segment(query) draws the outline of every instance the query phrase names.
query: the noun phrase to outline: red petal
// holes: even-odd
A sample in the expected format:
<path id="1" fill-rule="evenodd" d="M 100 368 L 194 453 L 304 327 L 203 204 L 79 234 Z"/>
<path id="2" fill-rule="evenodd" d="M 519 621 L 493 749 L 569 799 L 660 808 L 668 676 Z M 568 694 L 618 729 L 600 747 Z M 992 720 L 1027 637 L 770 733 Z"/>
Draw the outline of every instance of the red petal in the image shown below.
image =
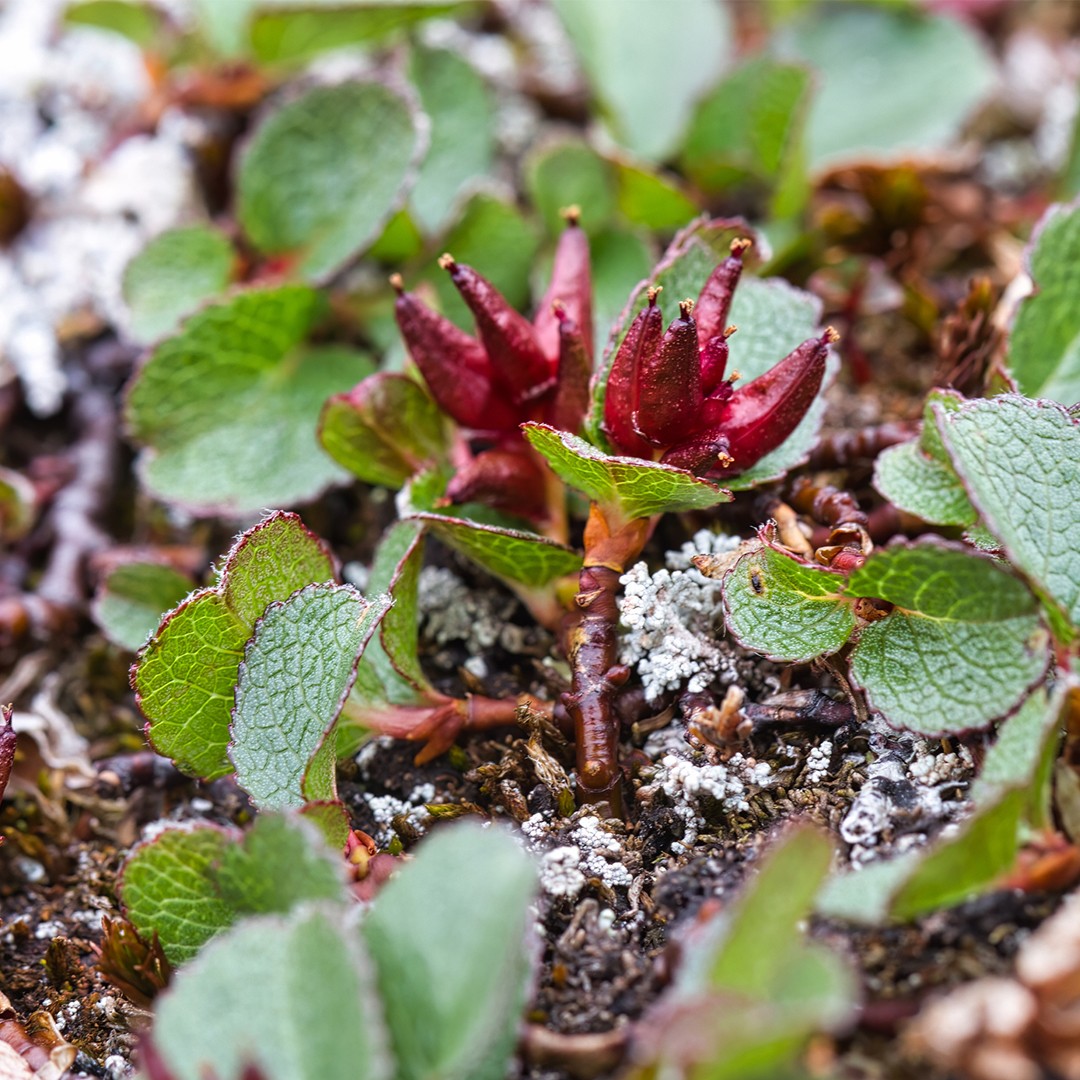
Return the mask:
<path id="1" fill-rule="evenodd" d="M 555 305 L 559 336 L 559 365 L 555 395 L 549 411 L 550 423 L 558 429 L 577 433 L 583 423 L 589 404 L 589 383 L 592 365 L 586 341 L 577 323 L 557 302 Z"/>
<path id="2" fill-rule="evenodd" d="M 663 334 L 663 316 L 656 304 L 657 289 L 650 289 L 648 305 L 633 321 L 616 353 L 605 390 L 604 429 L 609 439 L 620 452 L 651 459 L 653 447 L 634 430 L 632 415 L 634 408 L 638 376 L 643 358 L 651 357 L 659 349 Z"/>
<path id="3" fill-rule="evenodd" d="M 639 364 L 632 420 L 636 432 L 655 446 L 669 446 L 692 430 L 702 403 L 701 377 L 697 327 L 692 315 L 693 301 L 685 301 L 680 304 L 680 316 L 672 322 L 665 333 L 658 349 L 652 354 L 642 356 Z"/>
<path id="4" fill-rule="evenodd" d="M 537 310 L 534 322 L 536 335 L 543 353 L 549 357 L 559 355 L 559 321 L 554 314 L 553 305 L 557 302 L 561 303 L 568 317 L 580 328 L 590 365 L 593 357 L 592 290 L 588 239 L 578 223 L 576 208 L 566 211 L 567 226 L 560 237 L 554 260 L 551 283 Z"/>
<path id="5" fill-rule="evenodd" d="M 731 254 L 715 268 L 700 293 L 695 310 L 700 342 L 707 343 L 714 337 L 722 335 L 728 323 L 733 294 L 742 272 L 744 251 L 751 246 L 751 240 L 737 239 L 731 243 Z"/>

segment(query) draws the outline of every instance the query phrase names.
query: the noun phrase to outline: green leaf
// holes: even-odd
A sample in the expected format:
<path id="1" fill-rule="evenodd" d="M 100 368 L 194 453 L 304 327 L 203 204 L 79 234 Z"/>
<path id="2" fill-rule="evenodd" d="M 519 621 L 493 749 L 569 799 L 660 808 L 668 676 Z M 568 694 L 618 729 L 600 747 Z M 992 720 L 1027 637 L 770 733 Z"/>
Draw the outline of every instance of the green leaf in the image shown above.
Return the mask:
<path id="1" fill-rule="evenodd" d="M 571 549 L 542 536 L 432 513 L 416 514 L 441 541 L 472 560 L 489 572 L 511 583 L 518 583 L 532 589 L 544 588 L 557 578 L 581 570 L 581 556 Z"/>
<path id="2" fill-rule="evenodd" d="M 426 233 L 437 233 L 447 223 L 463 189 L 477 177 L 489 173 L 494 155 L 494 107 L 487 85 L 473 67 L 448 50 L 414 46 L 410 66 L 412 80 L 419 93 L 422 105 L 431 122 L 431 144 L 410 197 L 410 207 L 417 222 Z"/>
<path id="3" fill-rule="evenodd" d="M 663 13 L 655 12 L 647 4 L 637 3 L 629 11 L 625 5 L 604 0 L 555 0 L 554 6 L 567 29 L 588 80 L 615 139 L 625 147 L 649 161 L 663 160 L 676 148 L 695 101 L 714 83 L 726 64 L 734 38 L 726 9 L 710 0 L 681 0 L 664 5 Z"/>
<path id="4" fill-rule="evenodd" d="M 616 176 L 618 209 L 622 216 L 632 224 L 655 230 L 671 230 L 684 227 L 698 214 L 699 208 L 672 177 L 660 173 L 644 165 L 616 157 L 612 162 Z"/>
<path id="5" fill-rule="evenodd" d="M 203 1080 L 211 1073 L 222 1080 L 238 1080 L 248 1065 L 277 1080 L 388 1080 L 395 1075 L 385 1048 L 385 1036 L 375 991 L 373 967 L 357 937 L 354 913 L 345 907 L 308 907 L 286 918 L 269 916 L 248 920 L 207 947 L 197 960 L 180 973 L 158 1003 L 151 1039 L 176 1080 Z"/>
<path id="6" fill-rule="evenodd" d="M 192 828 L 169 829 L 150 841 L 135 848 L 125 864 L 119 882 L 120 896 L 128 917 L 139 932 L 149 939 L 156 930 L 166 955 L 173 964 L 189 961 L 209 939 L 231 924 L 235 915 L 230 904 L 213 889 L 211 871 L 235 839 L 233 834 L 214 826 L 202 825 Z"/>
<path id="7" fill-rule="evenodd" d="M 238 219 L 256 247 L 267 254 L 295 257 L 299 275 L 320 282 L 339 270 L 378 237 L 390 216 L 405 200 L 423 145 L 412 106 L 401 96 L 381 84 L 346 83 L 313 89 L 269 115 L 256 129 L 241 158 L 237 175 Z"/>
<path id="8" fill-rule="evenodd" d="M 158 42 L 164 23 L 161 13 L 146 3 L 133 3 L 126 0 L 82 0 L 68 6 L 63 16 L 66 24 L 77 26 L 87 26 L 111 31 L 125 37 L 143 47 L 148 47 Z"/>
<path id="9" fill-rule="evenodd" d="M 125 911 L 140 933 L 149 938 L 156 932 L 169 959 L 175 964 L 190 960 L 208 940 L 248 914 L 286 913 L 307 900 L 349 900 L 344 880 L 344 863 L 327 849 L 316 826 L 297 816 L 260 815 L 244 836 L 209 825 L 167 829 L 151 841 L 138 845 L 123 865 L 119 887 Z"/>
<path id="10" fill-rule="evenodd" d="M 1039 616 L 1037 603 L 1024 584 L 992 560 L 961 547 L 930 541 L 878 550 L 849 578 L 848 595 L 874 597 L 897 605 L 888 616 L 863 628 L 851 662 L 851 676 L 866 692 L 872 706 L 892 724 L 929 735 L 980 727 L 1009 712 L 1044 673 L 1048 660 L 1048 636 Z"/>
<path id="11" fill-rule="evenodd" d="M 759 872 L 742 892 L 727 921 L 726 932 L 718 945 L 705 960 L 708 986 L 753 996 L 768 997 L 782 981 L 786 970 L 803 945 L 803 923 L 828 872 L 833 853 L 832 844 L 824 834 L 812 828 L 796 828 L 768 853 Z"/>
<path id="12" fill-rule="evenodd" d="M 1075 304 L 1077 266 L 1080 259 L 1080 207 L 1073 205 L 1057 205 L 1050 208 L 1040 222 L 1027 253 L 1029 269 L 1035 288 L 1034 294 L 1021 301 L 1009 338 L 1008 365 L 1021 391 L 1031 397 L 1045 397 L 1070 405 L 1080 399 L 1080 315 Z"/>
<path id="13" fill-rule="evenodd" d="M 443 247 L 460 262 L 474 266 L 503 294 L 511 305 L 520 310 L 525 307 L 529 296 L 529 275 L 539 244 L 538 230 L 511 204 L 487 193 L 480 193 L 469 199 L 457 223 L 445 239 Z M 472 329 L 474 319 L 445 271 L 435 268 L 428 274 L 438 294 L 442 312 L 460 326 Z"/>
<path id="14" fill-rule="evenodd" d="M 26 536 L 34 526 L 39 510 L 36 486 L 23 474 L 14 470 L 0 467 L 0 542 L 11 543 Z"/>
<path id="15" fill-rule="evenodd" d="M 955 467 L 986 526 L 1000 540 L 1012 563 L 1028 578 L 1049 606 L 1054 632 L 1066 640 L 1080 629 L 1080 551 L 1075 540 L 1080 533 L 1080 428 L 1062 407 L 1052 402 L 1035 402 L 1011 394 L 970 403 L 955 413 L 938 410 L 938 426 Z"/>
<path id="16" fill-rule="evenodd" d="M 726 76 L 698 105 L 683 145 L 681 161 L 687 174 L 702 190 L 719 193 L 749 181 L 774 185 L 801 130 L 811 94 L 811 74 L 805 67 L 782 63 L 765 56 L 754 57 Z"/>
<path id="17" fill-rule="evenodd" d="M 936 152 L 952 143 L 972 110 L 992 88 L 996 77 L 993 59 L 976 33 L 958 20 L 881 7 L 833 5 L 807 15 L 777 36 L 780 56 L 806 62 L 814 69 L 821 87 L 810 108 L 808 132 L 809 164 L 816 170 L 844 161 L 900 157 Z"/>
<path id="18" fill-rule="evenodd" d="M 241 292 L 190 317 L 178 334 L 160 343 L 129 386 L 125 414 L 132 436 L 145 447 L 139 461 L 143 481 L 154 494 L 200 514 L 252 514 L 269 505 L 281 505 L 314 498 L 329 484 L 343 481 L 347 475 L 323 453 L 316 439 L 316 422 L 327 396 L 350 388 L 373 369 L 364 355 L 340 348 L 303 348 L 303 343 L 320 311 L 319 297 L 306 287 L 289 286 Z"/>
<path id="19" fill-rule="evenodd" d="M 615 178 L 611 165 L 582 139 L 562 137 L 537 146 L 528 156 L 524 165 L 524 180 L 531 199 L 541 213 L 549 233 L 557 236 L 565 226 L 560 211 L 575 204 L 581 209 L 581 225 L 590 235 L 602 231 L 610 222 L 616 207 Z"/>
<path id="20" fill-rule="evenodd" d="M 377 966 L 379 987 L 397 1061 L 399 1080 L 438 1077 L 442 1080 L 500 1080 L 505 1075 L 516 1041 L 531 968 L 525 937 L 531 922 L 529 907 L 536 885 L 535 869 L 514 840 L 502 831 L 461 823 L 436 833 L 424 842 L 415 861 L 406 866 L 382 889 L 361 929 Z"/>
<path id="21" fill-rule="evenodd" d="M 635 458 L 607 455 L 579 437 L 540 423 L 523 424 L 526 439 L 548 462 L 555 473 L 569 485 L 581 491 L 604 509 L 606 514 L 627 521 L 666 512 L 681 512 L 693 509 L 705 509 L 731 500 L 730 492 L 685 470 Z"/>
<path id="22" fill-rule="evenodd" d="M 176 607 L 192 590 L 194 584 L 191 579 L 168 566 L 152 562 L 131 562 L 118 565 L 107 574 L 95 597 L 92 608 L 92 616 L 111 642 L 133 652 L 142 647 L 157 628 L 164 614 Z"/>
<path id="23" fill-rule="evenodd" d="M 336 395 L 326 402 L 319 420 L 318 438 L 330 457 L 366 483 L 399 488 L 415 473 L 445 458 L 449 447 L 449 432 L 442 413 L 421 386 L 413 379 L 393 373 L 378 373 L 369 377 L 348 393 Z"/>
<path id="24" fill-rule="evenodd" d="M 856 625 L 851 603 L 844 600 L 845 582 L 843 577 L 822 568 L 805 564 L 764 544 L 758 549 L 743 555 L 724 575 L 722 590 L 727 627 L 739 643 L 774 660 L 800 662 L 836 652 L 846 644 Z"/>
<path id="25" fill-rule="evenodd" d="M 955 471 L 929 457 L 920 449 L 918 439 L 885 449 L 876 459 L 873 484 L 879 493 L 898 508 L 927 522 L 942 525 L 973 525 L 978 518 Z"/>
<path id="26" fill-rule="evenodd" d="M 310 585 L 267 609 L 247 646 L 237 682 L 229 754 L 235 766 L 238 781 L 262 810 L 298 807 L 309 801 L 336 799 L 333 726 L 353 683 L 360 654 L 390 604 L 388 596 L 366 601 L 352 586 Z"/>
<path id="27" fill-rule="evenodd" d="M 397 522 L 385 533 L 376 551 L 367 586 L 371 594 L 389 594 L 394 602 L 380 624 L 378 636 L 368 645 L 361 661 L 361 668 L 368 669 L 374 674 L 382 690 L 381 700 L 393 704 L 412 704 L 433 692 L 420 664 L 418 656 L 419 631 L 418 583 L 424 555 L 423 523 L 414 519 Z"/>
<path id="28" fill-rule="evenodd" d="M 239 665 L 256 621 L 271 602 L 284 599 L 307 584 L 333 578 L 336 570 L 329 552 L 296 515 L 276 512 L 242 535 L 225 558 L 218 586 L 198 592 L 165 617 L 138 660 L 133 680 L 138 705 L 148 720 L 147 735 L 156 751 L 172 758 L 181 771 L 209 779 L 224 775 L 233 769 L 226 756 L 230 718 Z"/>
<path id="29" fill-rule="evenodd" d="M 347 902 L 350 895 L 344 882 L 344 863 L 339 852 L 333 854 L 323 841 L 320 826 L 301 815 L 260 814 L 241 842 L 231 844 L 223 850 L 218 865 L 211 870 L 212 881 L 221 897 L 233 908 L 236 915 L 287 913 L 306 901 L 322 900 Z"/>
<path id="30" fill-rule="evenodd" d="M 198 225 L 170 230 L 152 239 L 143 250 L 128 263 L 123 276 L 123 293 L 130 312 L 130 333 L 137 342 L 147 344 L 177 330 L 183 318 L 197 309 L 203 302 L 214 298 L 224 292 L 234 274 L 235 254 L 227 238 L 217 230 L 208 226 Z"/>
<path id="31" fill-rule="evenodd" d="M 256 59 L 265 64 L 298 64 L 324 51 L 378 41 L 399 35 L 417 22 L 436 16 L 469 14 L 475 5 L 455 0 L 433 3 L 410 0 L 263 0 L 250 22 L 250 47 Z M 209 4 L 224 7 L 239 0 L 203 0 Z"/>

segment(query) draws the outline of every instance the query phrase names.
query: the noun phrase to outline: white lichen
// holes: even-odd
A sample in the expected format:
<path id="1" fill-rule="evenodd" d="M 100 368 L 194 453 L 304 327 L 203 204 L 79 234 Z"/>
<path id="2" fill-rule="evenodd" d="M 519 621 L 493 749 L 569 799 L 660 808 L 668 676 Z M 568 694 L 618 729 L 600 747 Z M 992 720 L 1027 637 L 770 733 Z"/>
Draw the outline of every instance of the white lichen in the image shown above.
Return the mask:
<path id="1" fill-rule="evenodd" d="M 655 703 L 665 691 L 680 689 L 699 692 L 714 684 L 724 686 L 738 678 L 731 650 L 722 639 L 722 616 L 720 608 L 720 581 L 703 576 L 690 562 L 694 554 L 722 554 L 738 547 L 738 539 L 701 530 L 679 550 L 667 553 L 665 567 L 651 574 L 646 563 L 640 561 L 622 576 L 623 594 L 620 601 L 620 616 L 623 629 L 620 646 L 620 660 L 638 670 L 647 698 Z"/>

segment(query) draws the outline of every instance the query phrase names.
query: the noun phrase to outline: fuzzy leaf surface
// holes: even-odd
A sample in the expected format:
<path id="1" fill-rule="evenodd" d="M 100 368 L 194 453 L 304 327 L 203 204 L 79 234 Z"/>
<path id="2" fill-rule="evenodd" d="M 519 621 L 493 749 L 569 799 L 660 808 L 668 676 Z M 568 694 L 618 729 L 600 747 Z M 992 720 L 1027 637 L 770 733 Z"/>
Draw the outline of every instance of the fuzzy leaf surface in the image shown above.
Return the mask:
<path id="1" fill-rule="evenodd" d="M 246 921 L 214 942 L 183 972 L 159 1001 L 151 1037 L 176 1080 L 203 1080 L 211 1072 L 222 1080 L 238 1080 L 249 1065 L 278 1080 L 387 1080 L 395 1074 L 384 1048 L 385 1038 L 375 994 L 372 966 L 357 938 L 354 918 L 345 906 L 313 906 L 286 917 L 266 916 Z"/>
<path id="2" fill-rule="evenodd" d="M 402 97 L 383 85 L 371 83 L 343 83 L 312 89 L 269 115 L 256 129 L 241 158 L 237 176 L 238 218 L 251 240 L 264 253 L 295 258 L 300 276 L 318 282 L 341 268 L 377 238 L 389 217 L 402 203 L 414 178 L 414 169 L 423 145 L 413 107 Z"/>
<path id="3" fill-rule="evenodd" d="M 916 545 L 891 547 L 877 551 L 849 579 L 848 594 L 885 600 L 897 606 L 884 618 L 863 628 L 851 664 L 852 677 L 866 691 L 872 706 L 883 714 L 890 723 L 929 735 L 980 727 L 1010 711 L 1046 669 L 1048 637 L 1035 599 L 1022 583 L 990 559 L 942 543 L 926 542 Z"/>
<path id="4" fill-rule="evenodd" d="M 704 509 L 732 500 L 730 492 L 683 469 L 630 457 L 607 455 L 579 437 L 538 422 L 523 425 L 526 439 L 548 462 L 555 473 L 569 485 L 585 493 L 588 497 L 602 506 L 616 509 L 625 521 L 665 512 L 679 512 L 694 509 Z"/>
<path id="5" fill-rule="evenodd" d="M 271 605 L 257 624 L 239 669 L 229 751 L 239 782 L 260 809 L 282 809 L 336 798 L 333 727 L 354 680 L 360 654 L 391 602 L 384 596 L 368 602 L 352 586 L 310 585 L 287 599 Z"/>
<path id="6" fill-rule="evenodd" d="M 1021 392 L 1028 396 L 1048 398 L 1070 405 L 1080 399 L 1080 313 L 1075 302 L 1080 274 L 1080 207 L 1058 205 L 1051 208 L 1040 222 L 1028 252 L 1029 267 L 1036 291 L 1021 302 L 1009 337 L 1008 364 Z"/>
<path id="7" fill-rule="evenodd" d="M 132 562 L 119 565 L 109 572 L 93 602 L 92 615 L 110 641 L 132 652 L 141 648 L 158 627 L 164 613 L 174 608 L 192 591 L 193 583 L 190 578 L 163 564 L 151 562 Z"/>
<path id="8" fill-rule="evenodd" d="M 933 524 L 973 526 L 979 516 L 971 503 L 942 443 L 937 424 L 935 407 L 947 412 L 954 412 L 962 406 L 962 397 L 950 391 L 934 390 L 927 397 L 921 433 L 917 439 L 887 449 L 876 458 L 874 473 L 874 485 L 881 494 L 899 508 Z"/>
<path id="9" fill-rule="evenodd" d="M 946 447 L 971 497 L 991 532 L 1000 540 L 1012 562 L 1026 575 L 1051 609 L 1056 634 L 1066 638 L 1080 630 L 1080 501 L 1080 427 L 1061 405 L 1046 401 L 1037 402 L 1014 395 L 1003 395 L 997 398 L 971 402 L 955 413 L 938 413 L 938 422 Z M 1062 617 L 1068 621 L 1068 628 L 1061 626 Z"/>
<path id="10" fill-rule="evenodd" d="M 316 439 L 316 423 L 327 396 L 347 390 L 373 370 L 369 358 L 343 348 L 305 348 L 303 343 L 321 308 L 318 296 L 306 287 L 246 290 L 198 312 L 186 321 L 179 333 L 159 344 L 131 383 L 124 413 L 133 437 L 145 447 L 139 459 L 142 478 L 154 494 L 205 516 L 216 513 L 253 514 L 264 507 L 313 499 L 329 484 L 343 481 L 347 475 L 323 453 Z"/>
<path id="11" fill-rule="evenodd" d="M 856 626 L 851 604 L 844 599 L 845 583 L 842 577 L 824 569 L 804 564 L 763 544 L 758 550 L 742 555 L 724 576 L 722 589 L 727 627 L 741 644 L 774 660 L 799 662 L 836 652 L 846 644 Z"/>
<path id="12" fill-rule="evenodd" d="M 318 435 L 322 447 L 336 462 L 367 483 L 399 488 L 424 465 L 443 459 L 448 449 L 447 427 L 441 412 L 422 387 L 411 378 L 393 373 L 382 373 L 368 379 L 351 393 L 337 395 L 326 402 L 320 417 Z"/>
<path id="13" fill-rule="evenodd" d="M 712 85 L 725 66 L 733 40 L 727 10 L 706 0 L 683 0 L 669 17 L 649 19 L 646 8 L 629 17 L 622 5 L 599 0 L 556 0 L 554 6 L 565 26 L 616 142 L 651 162 L 664 159 L 675 149 L 695 101 Z M 654 91 L 659 85 L 665 89 L 662 95 Z"/>
<path id="14" fill-rule="evenodd" d="M 417 515 L 439 539 L 496 576 L 532 588 L 543 588 L 556 578 L 581 570 L 581 556 L 571 549 L 539 535 L 436 514 L 424 513 Z"/>
<path id="15" fill-rule="evenodd" d="M 529 908 L 536 886 L 536 870 L 509 835 L 496 828 L 486 830 L 462 822 L 425 840 L 417 857 L 383 888 L 361 929 L 377 967 L 379 988 L 401 1080 L 418 1080 L 436 1076 L 444 1080 L 500 1080 L 504 1075 L 515 1044 L 531 970 L 526 938 L 530 923 Z"/>
<path id="16" fill-rule="evenodd" d="M 139 658 L 132 679 L 140 709 L 148 720 L 146 733 L 156 751 L 172 758 L 179 769 L 195 777 L 216 778 L 233 770 L 226 753 L 234 691 L 244 647 L 265 607 L 309 584 L 334 578 L 334 561 L 321 541 L 306 529 L 297 515 L 276 512 L 242 535 L 225 558 L 218 585 L 195 594 L 165 618 Z"/>
<path id="17" fill-rule="evenodd" d="M 447 223 L 462 191 L 470 181 L 489 172 L 494 153 L 494 105 L 485 82 L 473 67 L 449 50 L 414 46 L 410 64 L 410 72 L 425 111 L 431 121 L 431 142 L 410 197 L 409 206 L 416 221 L 426 233 L 436 233 Z"/>
<path id="18" fill-rule="evenodd" d="M 782 57 L 803 61 L 813 69 L 821 86 L 810 107 L 807 133 L 809 164 L 815 170 L 843 161 L 890 158 L 937 152 L 951 143 L 976 104 L 991 90 L 995 79 L 993 59 L 976 33 L 958 20 L 914 11 L 837 5 L 793 23 L 779 39 Z M 873 58 L 873 62 L 855 63 L 857 57 Z"/>
<path id="19" fill-rule="evenodd" d="M 308 900 L 347 900 L 342 865 L 326 847 L 316 826 L 300 818 L 262 813 L 244 836 L 211 826 L 166 829 L 150 842 L 138 845 L 125 863 L 120 881 L 121 897 L 128 915 L 140 933 L 148 938 L 156 931 L 171 962 L 187 962 L 205 942 L 247 914 L 285 913 Z"/>
<path id="20" fill-rule="evenodd" d="M 135 341 L 147 344 L 175 331 L 183 318 L 205 301 L 220 295 L 230 282 L 236 255 L 227 238 L 215 228 L 200 225 L 170 230 L 157 236 L 128 264 L 123 277 L 124 298 L 130 311 L 130 332 Z"/>

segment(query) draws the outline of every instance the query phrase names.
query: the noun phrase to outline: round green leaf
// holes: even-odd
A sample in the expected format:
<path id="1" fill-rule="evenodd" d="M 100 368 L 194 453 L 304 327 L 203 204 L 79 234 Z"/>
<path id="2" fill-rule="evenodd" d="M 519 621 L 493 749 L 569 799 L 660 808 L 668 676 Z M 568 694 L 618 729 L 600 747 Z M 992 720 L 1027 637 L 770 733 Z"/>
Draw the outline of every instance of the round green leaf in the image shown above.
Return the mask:
<path id="1" fill-rule="evenodd" d="M 343 481 L 347 475 L 324 454 L 316 439 L 317 418 L 327 397 L 351 387 L 373 369 L 368 357 L 342 348 L 305 348 L 303 343 L 321 309 L 319 297 L 305 286 L 243 291 L 188 318 L 180 332 L 157 346 L 130 386 L 124 412 L 133 437 L 145 446 L 139 462 L 143 480 L 155 495 L 200 514 L 252 514 L 269 505 L 285 505 L 314 498 L 331 483 Z"/>
<path id="2" fill-rule="evenodd" d="M 310 280 L 325 280 L 377 238 L 390 216 L 402 203 L 412 182 L 412 175 L 423 146 L 414 110 L 404 98 L 381 84 L 347 83 L 314 89 L 269 115 L 257 128 L 240 161 L 237 183 L 239 220 L 255 245 L 267 254 L 295 257 L 300 275 Z"/>
<path id="3" fill-rule="evenodd" d="M 849 595 L 878 598 L 897 605 L 886 618 L 871 623 L 862 630 L 851 663 L 852 678 L 865 690 L 872 706 L 894 725 L 930 735 L 982 727 L 1010 711 L 1045 672 L 1048 662 L 1048 634 L 1039 616 L 1038 603 L 1022 582 L 993 561 L 962 547 L 927 541 L 914 545 L 877 550 L 849 579 Z"/>
<path id="4" fill-rule="evenodd" d="M 777 661 L 799 662 L 836 652 L 846 644 L 856 624 L 850 602 L 844 600 L 845 584 L 843 577 L 827 570 L 805 564 L 766 545 L 741 556 L 724 576 L 722 590 L 726 622 L 730 632 L 742 645 Z"/>
<path id="5" fill-rule="evenodd" d="M 93 617 L 110 641 L 133 652 L 142 647 L 157 628 L 164 614 L 177 606 L 192 590 L 194 584 L 190 578 L 163 564 L 148 562 L 132 562 L 119 565 L 109 572 L 95 597 L 92 607 Z"/>
<path id="6" fill-rule="evenodd" d="M 541 213 L 549 232 L 557 235 L 565 225 L 559 210 L 575 205 L 581 209 L 581 225 L 590 235 L 602 230 L 610 220 L 615 208 L 615 180 L 611 166 L 583 140 L 563 138 L 537 147 L 529 156 L 524 167 L 524 179 L 532 200 Z"/>

